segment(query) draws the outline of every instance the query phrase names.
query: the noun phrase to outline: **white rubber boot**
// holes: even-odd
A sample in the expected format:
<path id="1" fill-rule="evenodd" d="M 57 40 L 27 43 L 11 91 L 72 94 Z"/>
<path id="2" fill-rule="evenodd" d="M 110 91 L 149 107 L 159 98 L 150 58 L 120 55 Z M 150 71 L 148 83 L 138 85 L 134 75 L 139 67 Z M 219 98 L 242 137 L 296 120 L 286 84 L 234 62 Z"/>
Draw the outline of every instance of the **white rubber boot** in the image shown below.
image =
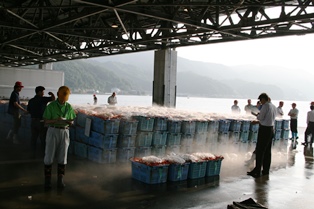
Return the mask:
<path id="1" fill-rule="evenodd" d="M 13 132 L 14 131 L 10 130 L 9 131 L 6 138 L 8 140 L 10 140 L 13 134 Z"/>

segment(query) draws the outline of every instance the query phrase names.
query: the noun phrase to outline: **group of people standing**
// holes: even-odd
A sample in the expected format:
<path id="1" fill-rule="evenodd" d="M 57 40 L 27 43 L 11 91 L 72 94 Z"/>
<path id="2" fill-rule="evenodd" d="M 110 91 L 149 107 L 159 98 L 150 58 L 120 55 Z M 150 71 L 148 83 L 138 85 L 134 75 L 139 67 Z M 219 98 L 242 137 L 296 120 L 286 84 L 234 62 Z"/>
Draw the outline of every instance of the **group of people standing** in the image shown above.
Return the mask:
<path id="1" fill-rule="evenodd" d="M 107 102 L 108 104 L 113 106 L 117 104 L 117 99 L 116 94 L 114 91 L 111 96 L 108 97 Z M 97 97 L 94 93 L 93 95 L 94 105 L 97 105 L 98 98 Z"/>
<path id="2" fill-rule="evenodd" d="M 271 163 L 271 152 L 272 140 L 274 136 L 274 126 L 276 118 L 282 118 L 284 115 L 283 108 L 284 102 L 280 100 L 278 108 L 271 103 L 271 98 L 265 93 L 259 94 L 257 105 L 253 106 L 250 99 L 248 99 L 248 104 L 244 108 L 247 114 L 252 114 L 256 116 L 256 120 L 255 120 L 250 123 L 255 124 L 259 124 L 259 128 L 256 146 L 254 153 L 256 157 L 255 158 L 256 161 L 254 169 L 246 173 L 255 178 L 259 177 L 263 175 L 268 175 Z M 305 133 L 303 145 L 308 147 L 308 136 L 312 135 L 310 145 L 312 146 L 314 135 L 314 102 L 311 102 L 310 107 L 311 110 L 307 112 L 307 127 Z M 296 102 L 291 104 L 292 107 L 288 113 L 288 116 L 290 116 L 290 128 L 292 136 L 291 139 L 298 139 L 298 117 L 299 111 L 296 107 Z M 240 113 L 240 109 L 238 105 L 238 101 L 234 99 L 234 103 L 231 109 L 233 113 Z"/>
<path id="3" fill-rule="evenodd" d="M 34 98 L 30 99 L 26 110 L 21 104 L 19 94 L 23 87 L 22 82 L 18 81 L 14 84 L 14 89 L 11 94 L 9 102 L 8 112 L 13 118 L 13 126 L 8 134 L 7 139 L 13 138 L 13 144 L 20 144 L 17 136 L 21 123 L 21 116 L 20 111 L 31 115 L 31 145 L 34 156 L 36 153 L 37 138 L 39 138 L 41 142 L 42 150 L 44 154 L 44 163 L 45 189 L 51 189 L 51 181 L 52 165 L 55 158 L 56 158 L 58 164 L 57 173 L 57 188 L 64 188 L 63 176 L 65 175 L 65 169 L 67 162 L 67 154 L 70 141 L 69 134 L 69 126 L 72 125 L 76 115 L 71 105 L 67 102 L 70 94 L 70 89 L 66 86 L 62 86 L 57 90 L 57 100 L 52 92 L 48 93 L 49 97 L 44 96 L 45 87 L 41 86 L 37 86 L 35 89 L 35 94 Z"/>

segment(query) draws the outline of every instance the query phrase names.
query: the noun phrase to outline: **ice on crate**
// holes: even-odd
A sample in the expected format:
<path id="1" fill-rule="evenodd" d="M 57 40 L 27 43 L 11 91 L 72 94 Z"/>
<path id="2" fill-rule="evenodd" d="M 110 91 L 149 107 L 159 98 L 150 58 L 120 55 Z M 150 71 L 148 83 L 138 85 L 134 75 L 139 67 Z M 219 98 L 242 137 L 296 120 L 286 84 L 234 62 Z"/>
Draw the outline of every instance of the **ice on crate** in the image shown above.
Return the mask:
<path id="1" fill-rule="evenodd" d="M 197 152 L 199 153 L 193 153 L 191 154 L 195 156 L 199 159 L 202 160 L 206 160 L 215 159 L 216 157 L 214 154 L 210 153 L 203 153 Z"/>
<path id="2" fill-rule="evenodd" d="M 173 153 L 170 154 L 164 157 L 165 160 L 171 163 L 180 164 L 184 164 L 186 162 L 185 159 L 184 159 L 180 156 Z"/>
<path id="3" fill-rule="evenodd" d="M 152 156 L 150 156 L 142 157 L 142 162 L 147 163 L 163 163 L 164 161 L 163 159 L 155 156 L 150 155 Z"/>

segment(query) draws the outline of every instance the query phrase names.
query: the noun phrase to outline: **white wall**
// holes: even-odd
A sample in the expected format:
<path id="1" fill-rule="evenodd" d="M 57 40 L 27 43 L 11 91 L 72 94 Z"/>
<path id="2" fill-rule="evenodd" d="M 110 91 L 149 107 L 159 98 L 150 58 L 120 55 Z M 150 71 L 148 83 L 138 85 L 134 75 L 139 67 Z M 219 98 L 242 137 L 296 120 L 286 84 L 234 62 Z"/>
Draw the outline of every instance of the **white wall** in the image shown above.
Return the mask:
<path id="1" fill-rule="evenodd" d="M 56 95 L 57 91 L 60 86 L 64 85 L 64 73 L 59 71 L 32 69 L 12 68 L 8 68 L 0 67 L 0 98 L 8 99 L 10 96 L 16 81 L 21 81 L 24 87 L 20 93 L 20 98 L 32 98 L 35 94 L 35 90 L 36 86 L 43 86 L 46 88 L 45 92 L 45 96 L 48 96 L 47 92 L 51 91 Z"/>

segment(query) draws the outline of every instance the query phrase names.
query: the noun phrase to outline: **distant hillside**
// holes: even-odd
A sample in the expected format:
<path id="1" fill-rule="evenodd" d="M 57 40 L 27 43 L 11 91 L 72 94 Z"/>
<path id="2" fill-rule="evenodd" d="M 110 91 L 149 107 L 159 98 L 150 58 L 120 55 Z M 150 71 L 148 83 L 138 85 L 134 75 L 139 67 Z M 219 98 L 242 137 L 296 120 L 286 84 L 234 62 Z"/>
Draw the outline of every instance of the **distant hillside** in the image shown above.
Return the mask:
<path id="1" fill-rule="evenodd" d="M 239 66 L 231 67 L 215 63 L 193 61 L 178 57 L 177 70 L 177 93 L 190 96 L 232 98 L 255 98 L 262 92 L 266 92 L 274 99 L 281 99 L 304 100 L 309 93 L 310 88 L 307 90 L 302 86 L 303 82 L 296 82 L 291 85 L 294 80 L 299 81 L 304 78 L 301 73 L 294 75 L 285 74 L 285 69 L 277 67 L 275 72 L 274 66 Z M 65 84 L 79 92 L 97 90 L 103 93 L 108 93 L 114 88 L 119 88 L 123 94 L 152 94 L 152 89 L 154 62 L 154 51 L 149 52 L 135 53 L 124 55 L 117 55 L 105 57 L 54 63 L 54 70 L 59 70 L 65 72 Z"/>

